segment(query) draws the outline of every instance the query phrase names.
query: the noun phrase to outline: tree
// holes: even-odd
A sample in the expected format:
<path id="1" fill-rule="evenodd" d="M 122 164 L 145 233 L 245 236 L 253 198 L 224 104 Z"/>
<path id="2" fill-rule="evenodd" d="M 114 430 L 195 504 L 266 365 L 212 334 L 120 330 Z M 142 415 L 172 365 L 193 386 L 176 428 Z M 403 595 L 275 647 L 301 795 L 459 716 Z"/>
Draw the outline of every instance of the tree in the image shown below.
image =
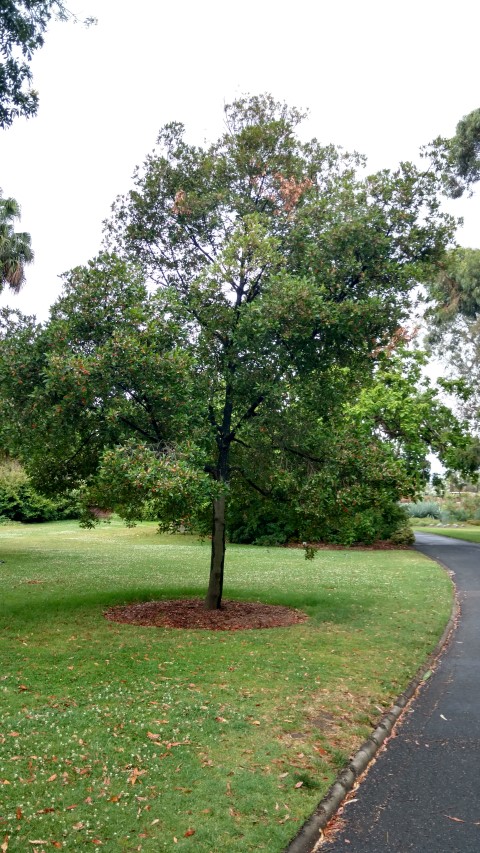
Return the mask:
<path id="1" fill-rule="evenodd" d="M 453 233 L 453 220 L 438 210 L 439 175 L 404 162 L 396 171 L 356 177 L 362 158 L 313 141 L 302 143 L 295 132 L 303 114 L 265 96 L 240 99 L 225 109 L 226 131 L 218 141 L 203 149 L 187 144 L 181 124 L 169 124 L 159 133 L 158 148 L 135 174 L 135 189 L 117 201 L 106 232 L 111 253 L 67 276 L 67 292 L 54 307 L 49 325 L 37 330 L 30 321 L 6 319 L 2 363 L 4 436 L 21 454 L 35 482 L 45 485 L 84 477 L 89 502 L 108 501 L 130 517 L 140 514 L 145 503 L 153 501 L 163 523 L 182 521 L 187 513 L 201 515 L 210 501 L 212 517 L 212 551 L 206 607 L 220 607 L 223 585 L 227 501 L 242 484 L 261 493 L 260 466 L 270 466 L 276 437 L 289 434 L 285 452 L 293 456 L 309 452 L 309 434 L 302 411 L 325 426 L 334 422 L 344 400 L 354 395 L 382 361 L 408 311 L 410 290 L 438 264 Z M 109 370 L 102 369 L 108 352 Z"/>
<path id="2" fill-rule="evenodd" d="M 446 390 L 452 390 L 457 393 L 459 410 L 469 423 L 472 431 L 478 435 L 480 431 L 480 250 L 458 247 L 447 253 L 433 279 L 426 284 L 429 301 L 426 312 L 429 346 L 436 356 L 446 364 L 451 382 L 446 382 Z"/>
<path id="3" fill-rule="evenodd" d="M 336 414 L 330 421 L 319 417 L 314 404 L 309 411 L 291 412 L 289 417 L 299 417 L 303 426 L 302 447 L 290 445 L 291 430 L 285 428 L 273 438 L 269 436 L 271 451 L 251 460 L 252 475 L 263 494 L 254 494 L 246 487 L 233 495 L 228 530 L 234 541 L 261 544 L 280 544 L 290 539 L 333 542 L 347 545 L 391 538 L 406 521 L 398 501 L 422 495 L 429 479 L 428 453 L 435 452 L 449 470 L 472 471 L 469 459 L 472 443 L 467 431 L 440 398 L 439 391 L 422 373 L 426 360 L 425 354 L 397 342 L 397 347 L 379 364 L 371 381 L 358 388 L 354 398 L 343 399 Z"/>
<path id="4" fill-rule="evenodd" d="M 4 61 L 0 64 L 0 128 L 8 128 L 16 118 L 22 116 L 29 118 L 37 113 L 39 100 L 38 93 L 31 88 L 32 74 L 29 65 L 35 51 L 43 46 L 45 32 L 52 17 L 62 20 L 76 19 L 66 8 L 62 0 L 2 0 L 0 7 L 0 52 Z M 93 19 L 89 18 L 85 23 L 93 23 Z"/>
<path id="5" fill-rule="evenodd" d="M 31 239 L 29 234 L 14 231 L 14 220 L 20 217 L 20 208 L 16 201 L 10 198 L 3 199 L 0 192 L 0 293 L 6 284 L 15 294 L 20 290 L 25 280 L 24 270 L 25 264 L 32 263 L 34 256 L 31 247 Z"/>
<path id="6" fill-rule="evenodd" d="M 433 325 L 432 334 L 434 336 L 436 330 L 439 334 L 443 330 L 452 328 L 457 318 L 461 317 L 468 321 L 476 321 L 480 316 L 480 250 L 460 247 L 456 247 L 447 253 L 435 274 L 434 278 L 428 282 L 428 294 L 432 302 L 428 315 L 429 322 Z"/>
<path id="7" fill-rule="evenodd" d="M 460 198 L 480 177 L 480 109 L 476 109 L 465 116 L 458 122 L 455 135 L 451 138 L 438 137 L 428 146 L 424 149 L 423 154 L 432 160 L 434 168 L 440 169 L 443 175 L 444 190 L 451 198 Z"/>

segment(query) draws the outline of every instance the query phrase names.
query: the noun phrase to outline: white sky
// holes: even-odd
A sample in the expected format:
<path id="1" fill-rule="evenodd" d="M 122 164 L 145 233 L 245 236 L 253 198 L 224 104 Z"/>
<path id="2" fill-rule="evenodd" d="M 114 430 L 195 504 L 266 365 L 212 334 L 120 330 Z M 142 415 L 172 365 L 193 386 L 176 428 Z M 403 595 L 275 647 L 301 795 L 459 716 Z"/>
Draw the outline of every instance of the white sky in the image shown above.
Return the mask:
<path id="1" fill-rule="evenodd" d="M 0 300 L 45 320 L 49 306 L 61 290 L 58 274 L 93 257 L 100 249 L 102 224 L 116 195 L 129 189 L 134 168 L 153 147 L 159 127 L 171 120 L 183 121 L 192 142 L 214 139 L 222 129 L 223 104 L 244 93 L 271 92 L 276 98 L 311 110 L 304 134 L 366 153 L 372 170 L 415 157 L 420 145 L 440 135 L 452 136 L 459 118 L 480 106 L 478 79 L 478 35 L 480 7 L 472 0 L 448 3 L 437 0 L 335 0 L 296 0 L 283 5 L 277 0 L 184 0 L 179 3 L 138 0 L 133 4 L 114 0 L 68 0 L 67 7 L 81 15 L 97 15 L 98 25 L 90 30 L 74 24 L 51 24 L 43 49 L 37 53 L 31 68 L 41 101 L 38 116 L 0 133 L 0 184 L 5 196 L 14 196 L 22 207 L 22 219 L 15 229 L 29 231 L 36 257 L 35 264 L 27 269 L 28 281 L 21 295 L 4 294 Z M 480 198 L 454 203 L 453 211 L 465 217 L 465 226 L 458 236 L 459 243 L 480 248 Z"/>

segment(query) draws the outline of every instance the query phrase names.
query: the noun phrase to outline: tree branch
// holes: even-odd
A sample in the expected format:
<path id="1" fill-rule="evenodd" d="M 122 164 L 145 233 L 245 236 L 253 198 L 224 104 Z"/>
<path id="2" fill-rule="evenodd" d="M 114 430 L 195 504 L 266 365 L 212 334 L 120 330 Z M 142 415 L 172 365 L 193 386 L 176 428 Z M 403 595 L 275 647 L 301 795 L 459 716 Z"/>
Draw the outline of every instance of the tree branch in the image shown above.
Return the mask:
<path id="1" fill-rule="evenodd" d="M 249 407 L 243 416 L 239 420 L 230 432 L 228 436 L 228 441 L 233 441 L 235 437 L 235 434 L 241 424 L 249 420 L 255 416 L 257 408 L 264 400 L 264 395 L 260 395 Z"/>

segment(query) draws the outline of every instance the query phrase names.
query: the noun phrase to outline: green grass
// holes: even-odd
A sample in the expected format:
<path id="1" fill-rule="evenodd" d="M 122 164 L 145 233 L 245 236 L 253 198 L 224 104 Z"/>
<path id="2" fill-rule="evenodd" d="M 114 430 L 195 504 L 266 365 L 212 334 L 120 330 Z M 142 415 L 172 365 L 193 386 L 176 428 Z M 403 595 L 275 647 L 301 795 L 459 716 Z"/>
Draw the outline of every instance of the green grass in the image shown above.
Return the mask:
<path id="1" fill-rule="evenodd" d="M 435 527 L 415 524 L 411 527 L 419 532 L 427 532 L 449 537 L 460 539 L 471 542 L 480 543 L 480 527 Z"/>
<path id="2" fill-rule="evenodd" d="M 210 548 L 191 538 L 158 536 L 152 524 L 128 530 L 117 523 L 85 532 L 69 521 L 45 525 L 0 527 L 2 602 L 0 648 L 0 841 L 8 840 L 8 851 L 91 849 L 92 844 L 105 851 L 194 851 L 198 853 L 263 850 L 280 853 L 330 785 L 339 769 L 370 732 L 372 725 L 403 688 L 435 644 L 450 613 L 452 589 L 448 576 L 435 564 L 413 551 L 322 551 L 309 563 L 301 550 L 230 546 L 227 555 L 225 596 L 292 605 L 308 612 L 310 621 L 291 628 L 232 632 L 182 631 L 114 624 L 103 619 L 103 610 L 111 604 L 205 593 Z"/>

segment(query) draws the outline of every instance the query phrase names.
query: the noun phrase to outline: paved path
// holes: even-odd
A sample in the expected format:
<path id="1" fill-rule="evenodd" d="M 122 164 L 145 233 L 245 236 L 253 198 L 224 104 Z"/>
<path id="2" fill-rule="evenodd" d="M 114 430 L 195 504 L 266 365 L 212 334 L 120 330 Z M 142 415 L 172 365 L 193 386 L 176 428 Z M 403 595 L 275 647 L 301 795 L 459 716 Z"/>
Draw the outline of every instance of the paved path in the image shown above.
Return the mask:
<path id="1" fill-rule="evenodd" d="M 321 853 L 437 853 L 480 853 L 480 545 L 424 533 L 417 535 L 416 547 L 423 553 L 440 561 L 454 572 L 461 608 L 459 624 L 433 675 L 427 682 L 399 725 L 397 736 L 391 739 L 386 750 L 380 755 L 355 794 L 356 801 L 347 805 L 342 816 L 344 824 L 335 841 L 321 846 Z"/>

